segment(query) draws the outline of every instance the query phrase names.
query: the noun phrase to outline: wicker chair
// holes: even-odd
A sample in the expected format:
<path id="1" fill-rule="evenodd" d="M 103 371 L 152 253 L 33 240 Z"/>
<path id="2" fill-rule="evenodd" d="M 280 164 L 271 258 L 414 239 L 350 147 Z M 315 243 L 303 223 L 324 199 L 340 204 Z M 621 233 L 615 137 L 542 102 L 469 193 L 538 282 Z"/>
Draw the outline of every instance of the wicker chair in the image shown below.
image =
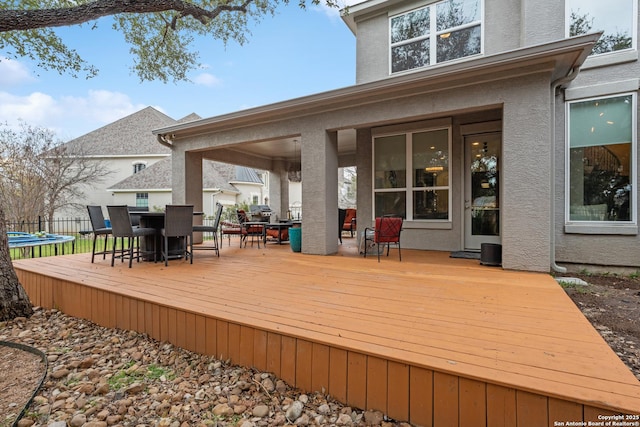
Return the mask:
<path id="1" fill-rule="evenodd" d="M 135 259 L 139 262 L 141 257 L 153 257 L 154 262 L 157 262 L 156 255 L 155 240 L 156 229 L 152 228 L 134 227 L 131 223 L 131 219 L 126 205 L 120 206 L 107 206 L 108 211 L 111 222 L 114 241 L 112 252 L 111 266 L 113 267 L 115 259 L 120 258 L 123 263 L 125 259 L 129 259 L 129 268 L 131 268 L 133 259 Z M 140 245 L 140 236 L 152 236 L 153 238 L 145 239 L 145 249 L 143 250 Z M 116 256 L 117 239 L 120 238 L 121 244 L 121 248 Z M 153 249 L 151 250 L 147 247 L 149 242 L 153 242 Z M 128 241 L 128 248 L 124 248 L 124 243 L 125 237 Z"/>
<path id="2" fill-rule="evenodd" d="M 217 256 L 220 256 L 218 239 L 217 232 L 220 224 L 220 220 L 222 215 L 223 207 L 221 203 L 216 203 L 217 209 L 213 226 L 201 225 L 193 225 L 193 232 L 212 233 L 213 237 L 213 245 L 198 245 L 193 247 L 194 250 L 214 250 Z"/>
<path id="3" fill-rule="evenodd" d="M 169 255 L 184 255 L 185 259 L 189 257 L 191 265 L 193 262 L 193 205 L 166 205 L 164 228 L 161 229 L 161 234 L 163 238 L 162 249 L 162 257 L 167 267 Z M 179 248 L 170 248 L 169 241 L 170 237 L 179 239 Z"/>
<path id="4" fill-rule="evenodd" d="M 94 263 L 95 255 L 103 255 L 103 260 L 106 259 L 106 254 L 110 252 L 107 250 L 108 237 L 113 233 L 111 227 L 107 227 L 106 225 L 101 206 L 88 205 L 87 207 L 93 233 L 92 252 L 91 263 Z M 104 236 L 104 243 L 102 251 L 96 252 L 96 249 L 98 236 Z"/>
<path id="5" fill-rule="evenodd" d="M 391 215 L 384 215 L 384 216 L 376 218 L 375 229 L 365 228 L 364 235 L 365 242 L 364 247 L 364 256 L 366 259 L 367 251 L 367 241 L 371 241 L 377 245 L 378 261 L 380 263 L 380 254 L 383 250 L 385 245 L 387 246 L 387 256 L 389 255 L 390 245 L 392 243 L 397 244 L 399 252 L 399 258 L 401 262 L 401 256 L 400 237 L 404 218 Z"/>

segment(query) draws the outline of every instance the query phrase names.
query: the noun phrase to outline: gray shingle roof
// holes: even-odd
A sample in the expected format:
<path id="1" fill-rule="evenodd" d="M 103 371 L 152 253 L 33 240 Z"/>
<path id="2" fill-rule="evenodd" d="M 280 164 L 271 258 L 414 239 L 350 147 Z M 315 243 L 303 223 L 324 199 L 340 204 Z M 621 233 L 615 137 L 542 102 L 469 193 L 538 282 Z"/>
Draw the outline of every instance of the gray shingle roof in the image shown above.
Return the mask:
<path id="1" fill-rule="evenodd" d="M 171 158 L 169 157 L 155 163 L 139 172 L 130 176 L 110 187 L 109 190 L 169 190 L 172 188 L 171 177 Z M 238 192 L 238 189 L 228 182 L 255 182 L 257 181 L 246 181 L 239 178 L 250 177 L 252 172 L 257 178 L 257 174 L 252 170 L 249 172 L 241 170 L 241 177 L 237 176 L 238 167 L 229 164 L 205 160 L 203 163 L 203 188 L 208 189 L 215 189 Z M 240 169 L 248 169 L 241 166 Z M 262 183 L 258 178 L 257 182 Z"/>
<path id="2" fill-rule="evenodd" d="M 179 122 L 151 107 L 147 107 L 139 111 L 68 142 L 65 145 L 71 153 L 78 153 L 105 156 L 130 155 L 170 154 L 171 150 L 160 144 L 152 133 L 154 129 L 176 124 Z M 197 115 L 192 114 L 181 120 L 189 121 L 194 120 Z"/>

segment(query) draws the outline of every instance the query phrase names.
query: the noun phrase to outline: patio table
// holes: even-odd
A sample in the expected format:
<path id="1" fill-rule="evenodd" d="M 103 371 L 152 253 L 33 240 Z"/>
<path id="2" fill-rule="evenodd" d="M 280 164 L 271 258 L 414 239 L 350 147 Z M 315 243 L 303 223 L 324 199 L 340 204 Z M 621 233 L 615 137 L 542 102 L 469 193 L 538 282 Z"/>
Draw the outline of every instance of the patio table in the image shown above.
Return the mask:
<path id="1" fill-rule="evenodd" d="M 293 226 L 293 223 L 290 221 L 280 221 L 282 222 L 274 223 L 270 223 L 266 225 L 266 229 L 276 229 L 278 232 L 277 237 L 277 241 L 278 245 L 283 243 L 282 236 L 282 230 Z M 285 240 L 288 241 L 288 238 Z M 266 244 L 266 239 L 265 242 Z"/>

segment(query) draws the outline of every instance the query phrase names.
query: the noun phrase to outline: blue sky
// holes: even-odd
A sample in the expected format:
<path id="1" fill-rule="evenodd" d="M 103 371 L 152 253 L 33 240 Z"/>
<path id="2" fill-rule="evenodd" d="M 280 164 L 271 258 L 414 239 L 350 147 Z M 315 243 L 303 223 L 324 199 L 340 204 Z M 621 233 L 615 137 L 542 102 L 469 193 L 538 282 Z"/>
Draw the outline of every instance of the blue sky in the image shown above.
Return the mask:
<path id="1" fill-rule="evenodd" d="M 191 113 L 208 117 L 352 85 L 355 81 L 355 37 L 340 18 L 337 10 L 309 6 L 303 11 L 293 2 L 288 6 L 280 6 L 275 17 L 267 17 L 252 27 L 248 42 L 243 47 L 232 41 L 225 47 L 221 41 L 209 38 L 197 40 L 203 68 L 190 74 L 191 82 L 170 83 L 142 82 L 130 70 L 132 60 L 121 34 L 112 30 L 107 20 L 100 20 L 98 31 L 87 26 L 64 29 L 65 41 L 79 52 L 82 57 L 100 70 L 99 75 L 91 79 L 77 78 L 43 70 L 28 60 L 8 61 L 0 50 L 0 122 L 14 126 L 21 120 L 29 124 L 51 128 L 62 141 L 75 138 L 148 106 L 156 108 L 177 120 Z"/>

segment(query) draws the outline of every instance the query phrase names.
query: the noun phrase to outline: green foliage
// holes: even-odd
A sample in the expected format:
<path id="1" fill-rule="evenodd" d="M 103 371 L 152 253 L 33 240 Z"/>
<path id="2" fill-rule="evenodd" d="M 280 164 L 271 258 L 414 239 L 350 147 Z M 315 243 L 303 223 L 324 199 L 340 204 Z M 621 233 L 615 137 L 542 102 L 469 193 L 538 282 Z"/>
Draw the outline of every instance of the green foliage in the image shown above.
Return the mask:
<path id="1" fill-rule="evenodd" d="M 140 0 L 136 2 L 121 2 L 114 0 L 79 0 L 72 2 L 65 0 L 27 1 L 0 0 L 0 51 L 10 58 L 29 58 L 38 62 L 41 68 L 78 77 L 83 75 L 89 78 L 95 76 L 98 70 L 85 62 L 75 50 L 68 46 L 50 27 L 77 25 L 88 22 L 87 31 L 95 29 L 99 18 L 110 15 L 113 29 L 122 33 L 133 57 L 132 71 L 143 81 L 149 80 L 172 81 L 186 81 L 188 72 L 199 67 L 199 52 L 191 48 L 195 37 L 210 37 L 227 43 L 233 39 L 241 45 L 247 41 L 249 24 L 274 13 L 279 4 L 288 4 L 290 0 L 230 0 L 222 2 L 218 0 Z M 52 9 L 54 13 L 22 16 L 19 24 L 12 13 L 19 11 L 43 12 L 44 9 Z M 322 0 L 299 0 L 298 6 L 304 9 L 307 3 L 320 4 Z M 323 0 L 328 7 L 338 7 L 336 0 Z M 88 3 L 94 7 L 87 8 Z"/>

